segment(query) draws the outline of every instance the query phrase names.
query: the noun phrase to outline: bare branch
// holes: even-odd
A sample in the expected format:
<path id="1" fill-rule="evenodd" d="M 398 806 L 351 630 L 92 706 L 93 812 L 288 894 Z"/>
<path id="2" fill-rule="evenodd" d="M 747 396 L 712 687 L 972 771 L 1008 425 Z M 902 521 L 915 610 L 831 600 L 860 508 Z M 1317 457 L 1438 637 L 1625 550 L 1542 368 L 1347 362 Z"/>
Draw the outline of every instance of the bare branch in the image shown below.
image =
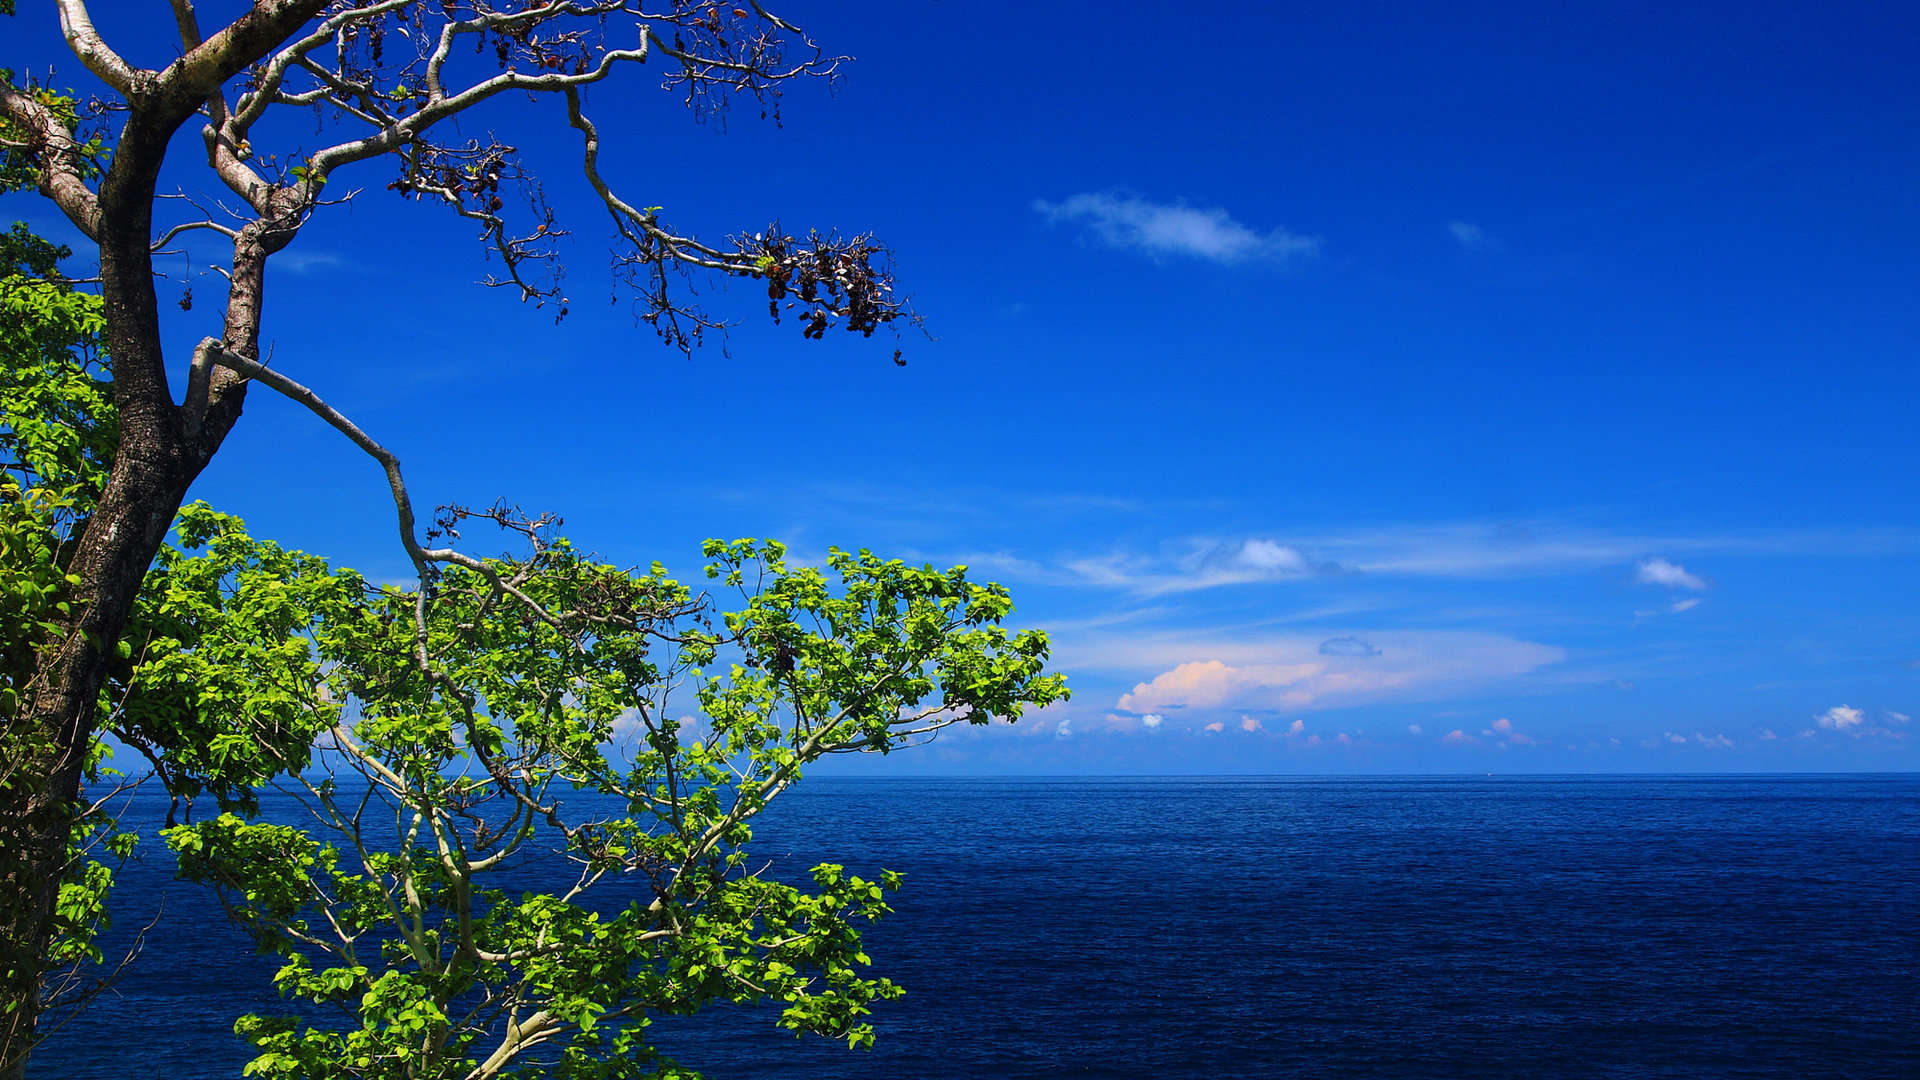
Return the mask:
<path id="1" fill-rule="evenodd" d="M 421 581 L 420 599 L 423 605 L 436 575 L 432 564 L 444 563 L 461 566 L 485 577 L 492 586 L 513 597 L 532 617 L 564 631 L 565 620 L 531 597 L 487 562 L 449 548 L 424 548 L 416 538 L 417 521 L 397 456 L 373 439 L 311 389 L 257 361 L 235 354 L 213 339 L 204 339 L 198 349 L 212 364 L 229 369 L 264 384 L 305 407 L 347 437 L 383 467 L 397 514 L 399 537 Z M 423 627 L 419 655 L 424 670 L 428 670 Z"/>
<path id="2" fill-rule="evenodd" d="M 177 236 L 185 232 L 203 229 L 213 231 L 231 240 L 238 239 L 241 235 L 239 231 L 209 220 L 201 220 L 187 222 L 173 226 L 151 243 L 150 247 L 157 254 Z"/>

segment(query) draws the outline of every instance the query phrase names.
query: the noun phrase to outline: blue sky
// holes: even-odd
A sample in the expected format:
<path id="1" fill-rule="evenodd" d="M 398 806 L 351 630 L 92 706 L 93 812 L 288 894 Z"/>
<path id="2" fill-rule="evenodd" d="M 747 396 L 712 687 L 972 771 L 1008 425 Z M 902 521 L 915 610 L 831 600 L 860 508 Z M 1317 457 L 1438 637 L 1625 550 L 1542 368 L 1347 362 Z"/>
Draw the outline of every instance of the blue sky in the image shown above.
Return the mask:
<path id="1" fill-rule="evenodd" d="M 489 121 L 540 165 L 571 238 L 565 322 L 473 285 L 488 269 L 466 227 L 387 193 L 378 169 L 355 204 L 317 219 L 273 270 L 267 320 L 275 359 L 400 452 L 421 502 L 512 502 L 565 515 L 570 535 L 610 560 L 697 572 L 702 537 L 773 535 L 812 558 L 834 544 L 973 568 L 1014 588 L 1018 622 L 1050 629 L 1075 699 L 1007 730 L 951 732 L 930 749 L 842 768 L 898 772 L 1807 771 L 1920 768 L 1920 479 L 1913 412 L 1920 397 L 1920 102 L 1910 51 L 1920 17 L 1904 5 L 1769 3 L 1561 7 L 1497 3 L 1232 6 L 933 3 L 791 5 L 822 46 L 859 57 L 835 92 L 794 92 L 777 127 L 748 109 L 698 125 L 643 76 L 591 98 L 622 190 L 679 227 L 716 235 L 779 220 L 880 234 L 935 339 L 906 339 L 908 367 L 890 364 L 891 340 L 803 342 L 794 327 L 763 327 L 753 289 L 698 282 L 708 306 L 742 323 L 690 360 L 661 347 L 612 294 L 604 236 L 556 103 L 501 108 Z M 305 413 L 263 391 L 196 493 L 272 536 L 379 575 L 405 576 L 377 470 Z M 170 59 L 164 4 L 96 3 L 96 22 L 137 58 Z M 76 77 L 47 10 L 32 3 L 9 25 L 6 62 Z M 205 304 L 172 320 L 179 355 L 214 325 Z M 15 198 L 0 208 L 56 235 L 65 227 L 42 204 Z M 186 138 L 174 182 L 200 186 Z"/>

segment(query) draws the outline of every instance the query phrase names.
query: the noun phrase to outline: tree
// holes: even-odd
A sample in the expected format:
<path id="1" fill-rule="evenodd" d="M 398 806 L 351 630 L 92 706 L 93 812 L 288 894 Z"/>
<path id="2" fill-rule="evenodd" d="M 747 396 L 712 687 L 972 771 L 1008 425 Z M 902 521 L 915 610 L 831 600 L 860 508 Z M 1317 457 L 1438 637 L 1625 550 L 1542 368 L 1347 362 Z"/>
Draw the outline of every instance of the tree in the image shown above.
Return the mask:
<path id="1" fill-rule="evenodd" d="M 583 91 L 624 69 L 656 60 L 667 86 L 698 111 L 743 94 L 773 110 L 786 83 L 831 76 L 842 59 L 821 53 L 795 26 L 750 0 L 739 7 L 669 0 L 656 10 L 619 0 L 259 0 L 229 24 L 205 33 L 189 0 L 171 0 L 182 50 L 177 60 L 154 71 L 124 60 L 80 0 L 55 0 L 68 46 L 100 86 L 97 96 L 78 103 L 11 71 L 0 75 L 0 184 L 37 189 L 97 248 L 101 340 L 115 421 L 99 451 L 105 482 L 72 508 L 45 554 L 57 573 L 22 625 L 30 643 L 5 711 L 8 764 L 0 795 L 0 956 L 43 957 L 57 936 L 60 895 L 90 755 L 146 576 L 189 489 L 237 422 L 250 384 L 257 381 L 308 406 L 381 462 L 394 493 L 401 542 L 418 572 L 420 597 L 432 596 L 445 566 L 486 575 L 485 561 L 421 543 L 396 459 L 306 385 L 260 362 L 266 263 L 350 195 L 344 179 L 363 163 L 386 161 L 400 196 L 442 205 L 475 224 L 503 270 L 494 284 L 565 313 L 565 297 L 543 276 L 561 230 L 506 143 L 443 138 L 450 124 L 509 91 L 558 98 L 581 141 L 583 179 L 605 206 L 624 249 L 616 268 L 637 293 L 643 316 L 668 343 L 687 349 L 719 321 L 680 297 L 678 277 L 697 270 L 764 281 L 773 317 L 788 315 L 815 339 L 834 326 L 867 335 L 908 315 L 895 299 L 884 252 L 868 236 L 790 235 L 774 225 L 713 243 L 675 232 L 653 208 L 623 198 L 597 169 L 601 133 L 588 115 Z M 231 243 L 219 329 L 181 356 L 162 341 L 153 256 L 178 236 L 198 229 Z M 176 132 L 200 125 L 208 186 L 235 209 L 232 219 L 199 213 L 217 197 L 204 190 L 163 202 L 158 177 Z M 0 999 L 15 1032 L 30 1031 L 43 1003 L 32 964 L 9 965 Z M 278 115 L 319 110 L 334 141 L 309 154 L 269 148 Z M 0 1054 L 0 1075 L 17 1075 L 25 1063 L 16 1037 Z M 506 204 L 517 185 L 528 199 L 524 219 Z M 424 599 L 412 633 L 431 636 Z M 431 655 L 415 650 L 424 673 Z"/>
<path id="2" fill-rule="evenodd" d="M 208 555 L 166 554 L 156 572 L 155 603 L 179 614 L 184 640 L 155 639 L 141 648 L 176 661 L 156 683 L 244 694 L 254 727 L 317 733 L 326 776 L 289 767 L 315 829 L 249 821 L 232 814 L 166 830 L 185 876 L 217 886 L 231 915 L 285 962 L 275 980 L 285 994 L 314 1003 L 304 1015 L 244 1016 L 236 1027 L 259 1051 L 248 1074 L 287 1078 L 690 1077 L 649 1045 L 651 1017 L 691 1013 L 714 1000 L 778 1002 L 781 1026 L 870 1044 L 867 1006 L 900 990 L 866 973 L 857 925 L 882 915 L 897 874 L 866 881 L 836 865 L 814 866 L 810 890 L 769 878 L 747 858 L 753 818 L 824 754 L 895 749 L 952 724 L 1013 716 L 1063 696 L 1061 678 L 1044 674 L 1045 637 L 1003 631 L 1007 592 L 949 572 L 834 551 L 828 573 L 786 565 L 780 545 L 709 541 L 707 574 L 742 603 L 722 616 L 660 569 L 634 575 L 596 562 L 501 510 L 487 515 L 528 540 L 528 555 L 449 569 L 428 594 L 371 587 L 355 575 L 245 539 L 228 520 L 196 505 L 182 513 L 182 545 Z M 537 851 L 549 874 L 572 880 L 564 893 L 510 893 L 492 881 L 520 878 Z M 208 756 L 248 748 L 245 731 L 217 735 Z M 616 880 L 622 900 L 596 906 L 595 886 Z M 255 632 L 213 642 L 199 624 Z M 305 616 L 301 634 L 281 636 L 287 612 Z M 258 648 L 261 638 L 310 646 Z"/>

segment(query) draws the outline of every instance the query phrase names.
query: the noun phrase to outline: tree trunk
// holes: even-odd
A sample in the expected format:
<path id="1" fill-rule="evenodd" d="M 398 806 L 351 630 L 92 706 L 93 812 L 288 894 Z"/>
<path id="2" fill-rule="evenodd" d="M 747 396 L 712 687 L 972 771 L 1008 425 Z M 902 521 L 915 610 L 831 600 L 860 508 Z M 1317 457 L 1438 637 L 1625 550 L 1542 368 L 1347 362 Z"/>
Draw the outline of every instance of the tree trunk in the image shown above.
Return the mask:
<path id="1" fill-rule="evenodd" d="M 41 981 L 54 930 L 54 907 L 67 866 L 69 834 L 78 808 L 83 769 L 99 716 L 98 700 L 112 652 L 134 604 L 142 580 L 168 530 L 194 472 L 165 460 L 136 468 L 117 467 L 69 567 L 82 581 L 74 590 L 75 614 L 65 635 L 51 646 L 37 667 L 35 687 L 6 736 L 10 745 L 7 782 L 0 786 L 0 885 L 11 904 L 0 920 L 1 1008 L 4 1012 L 4 1042 L 0 1044 L 0 1079 L 21 1077 L 41 1008 Z"/>
<path id="2" fill-rule="evenodd" d="M 21 1080 L 43 1006 L 42 981 L 55 929 L 55 906 L 67 868 L 69 836 L 80 801 L 85 760 L 100 723 L 99 699 L 118 643 L 146 575 L 188 490 L 238 418 L 246 384 L 226 378 L 193 417 L 174 402 L 168 386 L 148 247 L 156 153 L 151 170 L 121 169 L 124 156 L 102 186 L 101 271 L 106 333 L 121 433 L 107 484 L 77 541 L 69 572 L 79 578 L 69 597 L 73 609 L 60 635 L 45 642 L 33 682 L 6 734 L 7 761 L 0 761 L 0 892 L 9 902 L 0 919 L 0 1080 Z M 236 246 L 236 291 L 224 328 L 250 356 L 255 352 L 264 255 L 278 247 L 255 236 Z"/>

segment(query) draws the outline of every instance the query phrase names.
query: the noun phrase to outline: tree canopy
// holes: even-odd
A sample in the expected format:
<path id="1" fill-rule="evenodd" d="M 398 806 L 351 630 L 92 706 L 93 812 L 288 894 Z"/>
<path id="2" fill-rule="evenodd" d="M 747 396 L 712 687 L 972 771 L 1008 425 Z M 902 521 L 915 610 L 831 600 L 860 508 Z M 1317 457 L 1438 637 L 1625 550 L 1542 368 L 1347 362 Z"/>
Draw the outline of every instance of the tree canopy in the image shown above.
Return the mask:
<path id="1" fill-rule="evenodd" d="M 248 1021 L 262 1072 L 301 1075 L 472 1075 L 641 1068 L 645 1015 L 747 996 L 783 1000 L 789 1026 L 862 1039 L 865 1006 L 894 989 L 863 974 L 852 922 L 883 911 L 883 887 L 822 866 L 808 891 L 762 879 L 741 861 L 751 818 L 823 753 L 890 750 L 950 724 L 1011 717 L 1065 695 L 1039 634 L 1002 631 L 1006 592 L 948 572 L 836 551 L 825 571 L 789 565 L 777 544 L 711 543 L 709 572 L 742 602 L 727 612 L 655 569 L 634 575 L 596 562 L 553 534 L 550 521 L 486 512 L 526 550 L 496 559 L 461 551 L 453 527 L 475 516 L 454 509 L 423 535 L 396 456 L 323 397 L 324 356 L 266 365 L 261 349 L 267 262 L 357 193 L 349 177 L 370 171 L 399 197 L 442 207 L 473 224 L 497 271 L 486 283 L 565 314 L 553 245 L 566 231 L 511 143 L 449 132 L 504 93 L 554 99 L 579 145 L 580 181 L 609 216 L 617 277 L 633 289 L 640 316 L 671 346 L 689 350 L 725 320 L 693 303 L 681 279 L 702 272 L 763 283 L 770 315 L 817 339 L 836 326 L 864 336 L 912 317 L 896 297 L 886 252 L 872 237 L 760 224 L 711 241 L 679 231 L 604 176 L 586 89 L 647 63 L 674 99 L 700 113 L 743 98 L 774 114 L 787 84 L 832 77 L 843 62 L 755 0 L 736 6 L 671 0 L 657 8 L 616 0 L 257 0 L 224 26 L 204 28 L 190 0 L 170 0 L 180 50 L 156 69 L 128 61 L 82 0 L 54 0 L 66 44 L 94 84 L 75 92 L 0 70 L 0 191 L 36 190 L 93 246 L 96 294 L 59 277 L 59 250 L 16 228 L 4 243 L 5 469 L 0 865 L 1 1076 L 21 1076 L 54 967 L 92 957 L 112 860 L 128 843 L 82 794 L 100 772 L 103 732 L 139 751 L 178 798 L 213 798 L 224 815 L 168 831 L 185 871 L 226 890 L 235 916 L 288 959 L 282 987 L 319 1002 L 357 1001 L 360 1036 L 286 1020 Z M 414 585 L 375 587 L 316 558 L 249 536 L 237 520 L 183 502 L 232 429 L 254 383 L 296 401 L 372 457 L 385 473 Z M 568 895 L 515 902 L 484 884 L 502 853 L 542 844 L 584 867 L 578 892 L 616 870 L 648 880 L 645 903 L 604 919 Z M 225 296 L 193 309 L 219 325 L 186 348 L 162 334 L 155 257 L 192 232 L 221 238 Z M 323 824 L 316 838 L 250 819 L 256 787 L 279 775 L 301 786 Z M 162 195 L 158 180 L 178 131 L 201 130 L 201 183 Z M 704 714 L 693 727 L 665 701 L 677 686 Z M 376 840 L 365 814 L 389 809 L 400 830 Z M 592 792 L 591 812 L 556 791 Z M 313 780 L 312 761 L 350 777 Z"/>

